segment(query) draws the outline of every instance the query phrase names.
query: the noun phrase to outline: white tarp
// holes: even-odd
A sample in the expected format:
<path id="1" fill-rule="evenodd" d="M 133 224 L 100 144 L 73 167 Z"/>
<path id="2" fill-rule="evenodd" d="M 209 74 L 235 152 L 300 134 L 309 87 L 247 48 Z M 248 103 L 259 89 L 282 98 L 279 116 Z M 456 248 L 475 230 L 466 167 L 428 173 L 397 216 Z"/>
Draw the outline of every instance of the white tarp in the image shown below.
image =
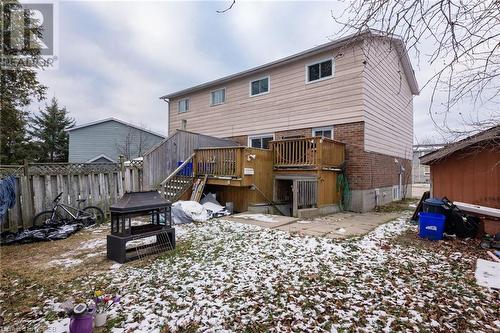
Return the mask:
<path id="1" fill-rule="evenodd" d="M 481 259 L 477 259 L 477 263 L 475 275 L 477 284 L 481 286 L 487 287 L 489 288 L 500 289 L 500 263 Z"/>
<path id="2" fill-rule="evenodd" d="M 175 224 L 182 224 L 194 222 L 203 222 L 207 221 L 210 217 L 210 215 L 206 209 L 199 203 L 195 201 L 178 201 L 172 204 L 172 222 Z"/>

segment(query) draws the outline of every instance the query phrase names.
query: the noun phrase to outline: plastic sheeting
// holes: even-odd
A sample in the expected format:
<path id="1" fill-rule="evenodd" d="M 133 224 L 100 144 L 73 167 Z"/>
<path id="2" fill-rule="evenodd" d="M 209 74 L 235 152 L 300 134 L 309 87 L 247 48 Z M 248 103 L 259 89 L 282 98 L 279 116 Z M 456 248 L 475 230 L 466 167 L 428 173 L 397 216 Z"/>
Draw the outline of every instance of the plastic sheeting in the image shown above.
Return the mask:
<path id="1" fill-rule="evenodd" d="M 174 224 L 182 224 L 194 222 L 204 222 L 211 218 L 225 216 L 230 214 L 215 198 L 214 194 L 209 193 L 201 200 L 201 204 L 195 201 L 178 201 L 172 204 L 172 220 Z"/>
<path id="2" fill-rule="evenodd" d="M 195 201 L 178 201 L 172 204 L 172 220 L 174 224 L 184 224 L 194 222 L 203 222 L 207 221 L 210 217 L 209 212 L 199 203 Z"/>
<path id="3" fill-rule="evenodd" d="M 40 227 L 36 227 L 16 233 L 12 233 L 8 232 L 1 235 L 1 244 L 28 243 L 43 241 L 50 241 L 64 239 L 75 233 L 84 227 L 84 225 L 80 223 L 72 223 L 70 224 L 52 225 L 48 225 Z"/>

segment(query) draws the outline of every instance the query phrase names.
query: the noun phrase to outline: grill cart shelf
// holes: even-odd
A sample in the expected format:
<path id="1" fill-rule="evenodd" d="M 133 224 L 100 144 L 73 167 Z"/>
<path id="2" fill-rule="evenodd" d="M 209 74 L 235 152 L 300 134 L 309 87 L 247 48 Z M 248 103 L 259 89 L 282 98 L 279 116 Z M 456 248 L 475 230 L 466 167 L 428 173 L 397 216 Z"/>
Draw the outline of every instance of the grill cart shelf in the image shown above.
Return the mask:
<path id="1" fill-rule="evenodd" d="M 155 254 L 174 249 L 175 247 L 175 230 L 172 226 L 171 213 L 171 203 L 160 196 L 159 192 L 153 191 L 147 191 L 145 192 L 133 192 L 125 193 L 121 199 L 110 207 L 111 217 L 111 235 L 107 235 L 107 257 L 112 260 L 121 263 L 141 258 L 147 255 Z M 133 226 L 132 219 L 139 216 L 147 218 L 147 223 Z"/>

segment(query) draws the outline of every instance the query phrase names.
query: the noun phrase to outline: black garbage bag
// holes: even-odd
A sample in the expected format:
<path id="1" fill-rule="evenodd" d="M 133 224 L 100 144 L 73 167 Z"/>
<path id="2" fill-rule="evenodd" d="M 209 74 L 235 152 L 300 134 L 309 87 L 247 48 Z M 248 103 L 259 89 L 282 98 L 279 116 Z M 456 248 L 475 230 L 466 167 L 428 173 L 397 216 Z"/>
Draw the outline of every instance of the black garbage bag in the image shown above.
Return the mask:
<path id="1" fill-rule="evenodd" d="M 68 237 L 84 227 L 84 225 L 80 222 L 73 222 L 62 224 L 54 224 L 35 227 L 15 233 L 7 232 L 1 234 L 0 241 L 1 245 L 28 243 L 43 241 L 53 241 L 68 238 Z"/>
<path id="2" fill-rule="evenodd" d="M 445 197 L 442 200 L 448 211 L 448 214 L 446 222 L 446 228 L 445 232 L 448 234 L 453 234 L 460 238 L 471 238 L 476 237 L 479 230 L 480 219 L 476 216 L 468 215 L 461 211 L 461 210 Z"/>

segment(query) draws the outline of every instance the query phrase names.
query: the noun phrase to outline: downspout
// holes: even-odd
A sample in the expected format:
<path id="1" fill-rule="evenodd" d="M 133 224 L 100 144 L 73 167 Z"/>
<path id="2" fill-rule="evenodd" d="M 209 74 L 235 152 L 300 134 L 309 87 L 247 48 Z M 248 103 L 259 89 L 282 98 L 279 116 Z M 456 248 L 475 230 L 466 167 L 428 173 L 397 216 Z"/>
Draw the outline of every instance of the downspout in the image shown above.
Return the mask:
<path id="1" fill-rule="evenodd" d="M 170 102 L 168 98 L 166 98 L 160 97 L 160 99 L 167 103 L 167 138 L 170 134 Z"/>

